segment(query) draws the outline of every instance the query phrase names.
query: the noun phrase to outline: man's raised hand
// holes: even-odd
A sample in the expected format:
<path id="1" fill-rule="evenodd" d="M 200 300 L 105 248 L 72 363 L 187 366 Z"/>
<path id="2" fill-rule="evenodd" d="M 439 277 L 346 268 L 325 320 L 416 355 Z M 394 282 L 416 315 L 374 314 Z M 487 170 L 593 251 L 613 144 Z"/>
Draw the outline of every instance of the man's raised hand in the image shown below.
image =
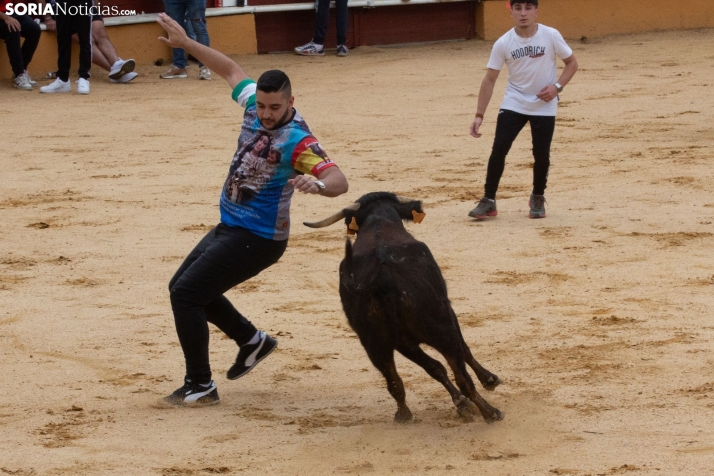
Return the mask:
<path id="1" fill-rule="evenodd" d="M 159 13 L 158 16 L 157 21 L 168 34 L 168 38 L 164 37 L 159 37 L 159 40 L 173 48 L 184 48 L 184 46 L 189 40 L 189 39 L 181 25 L 180 25 L 165 13 Z"/>

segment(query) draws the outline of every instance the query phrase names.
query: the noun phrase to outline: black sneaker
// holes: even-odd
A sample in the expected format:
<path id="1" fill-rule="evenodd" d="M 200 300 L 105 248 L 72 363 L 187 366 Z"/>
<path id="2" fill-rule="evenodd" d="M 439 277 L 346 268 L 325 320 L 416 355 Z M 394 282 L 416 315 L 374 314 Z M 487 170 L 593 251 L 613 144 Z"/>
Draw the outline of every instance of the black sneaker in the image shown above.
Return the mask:
<path id="1" fill-rule="evenodd" d="M 227 379 L 234 380 L 243 376 L 249 372 L 260 362 L 276 349 L 278 342 L 263 331 L 259 331 L 260 335 L 258 343 L 250 345 L 246 344 L 241 346 L 235 362 L 231 368 L 227 371 Z"/>
<path id="2" fill-rule="evenodd" d="M 164 398 L 163 401 L 170 404 L 179 406 L 186 405 L 205 406 L 219 403 L 220 399 L 217 392 L 217 388 L 213 380 L 207 386 L 193 382 L 189 379 L 185 377 L 185 382 L 183 386 L 175 391 L 170 395 Z"/>
<path id="3" fill-rule="evenodd" d="M 546 201 L 544 195 L 539 195 L 531 194 L 529 202 L 530 209 L 529 216 L 531 218 L 544 218 L 546 215 L 545 205 Z"/>
<path id="4" fill-rule="evenodd" d="M 484 196 L 478 203 L 478 204 L 474 209 L 470 211 L 468 215 L 473 218 L 482 219 L 490 217 L 493 217 L 497 215 L 496 201 L 488 198 Z"/>

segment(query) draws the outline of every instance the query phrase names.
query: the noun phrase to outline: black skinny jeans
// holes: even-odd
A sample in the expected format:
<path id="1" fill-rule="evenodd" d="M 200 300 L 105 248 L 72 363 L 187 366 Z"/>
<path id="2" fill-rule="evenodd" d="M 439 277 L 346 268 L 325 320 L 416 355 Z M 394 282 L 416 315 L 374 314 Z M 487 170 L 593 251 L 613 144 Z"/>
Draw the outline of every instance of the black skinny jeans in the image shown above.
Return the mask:
<path id="1" fill-rule="evenodd" d="M 57 77 L 63 81 L 68 82 L 71 65 L 72 35 L 76 32 L 78 37 L 80 50 L 79 57 L 79 67 L 78 71 L 80 78 L 89 79 L 92 60 L 92 48 L 91 31 L 92 15 L 71 15 L 69 10 L 64 15 L 61 11 L 55 16 L 56 24 L 56 30 L 58 49 L 58 64 Z M 88 7 L 93 5 L 92 0 L 58 0 L 58 3 L 65 4 L 68 10 L 70 6 L 75 7 L 84 6 Z"/>
<path id="2" fill-rule="evenodd" d="M 41 32 L 40 26 L 28 15 L 18 15 L 14 14 L 10 16 L 19 21 L 21 30 L 18 32 L 11 32 L 5 22 L 0 21 L 0 39 L 5 40 L 7 52 L 14 76 L 20 76 L 28 67 L 40 40 Z M 25 39 L 21 47 L 21 38 Z"/>
<path id="3" fill-rule="evenodd" d="M 251 322 L 238 312 L 223 294 L 235 286 L 247 280 L 278 261 L 286 249 L 287 241 L 274 241 L 260 237 L 244 229 L 219 224 L 204 237 L 187 257 L 169 283 L 170 298 L 178 336 L 184 353 L 186 365 L 186 376 L 196 382 L 205 383 L 211 380 L 211 371 L 209 361 L 209 336 L 208 321 L 216 326 L 239 345 L 247 343 L 257 331 Z"/>
<path id="4" fill-rule="evenodd" d="M 324 44 L 326 33 L 328 28 L 330 12 L 330 0 L 318 0 L 318 5 L 316 15 L 316 26 L 313 38 L 313 42 L 317 44 Z M 344 45 L 346 42 L 346 38 L 349 20 L 348 5 L 348 0 L 336 0 L 336 17 L 337 39 L 337 45 Z"/>
<path id="5" fill-rule="evenodd" d="M 505 167 L 505 159 L 514 141 L 527 122 L 530 122 L 533 148 L 533 154 L 535 161 L 533 169 L 533 195 L 543 195 L 546 188 L 550 162 L 550 148 L 554 132 L 555 122 L 555 116 L 531 116 L 518 113 L 513 111 L 501 109 L 498 116 L 495 137 L 492 151 L 488 164 L 485 188 L 485 197 L 495 199 L 499 183 Z"/>

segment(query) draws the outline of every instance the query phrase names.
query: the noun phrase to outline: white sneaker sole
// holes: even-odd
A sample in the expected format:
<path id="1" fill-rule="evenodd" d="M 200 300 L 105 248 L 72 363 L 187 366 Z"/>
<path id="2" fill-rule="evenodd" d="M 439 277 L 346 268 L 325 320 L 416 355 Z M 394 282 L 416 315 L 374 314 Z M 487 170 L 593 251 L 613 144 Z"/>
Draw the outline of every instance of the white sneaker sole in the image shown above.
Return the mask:
<path id="1" fill-rule="evenodd" d="M 111 84 L 112 83 L 127 83 L 138 77 L 138 74 L 134 72 L 130 72 L 122 76 L 118 79 L 110 79 Z"/>
<path id="2" fill-rule="evenodd" d="M 119 80 L 125 75 L 134 71 L 135 65 L 135 60 L 131 59 L 124 62 L 121 67 L 118 71 L 110 72 L 109 77 L 110 79 Z"/>

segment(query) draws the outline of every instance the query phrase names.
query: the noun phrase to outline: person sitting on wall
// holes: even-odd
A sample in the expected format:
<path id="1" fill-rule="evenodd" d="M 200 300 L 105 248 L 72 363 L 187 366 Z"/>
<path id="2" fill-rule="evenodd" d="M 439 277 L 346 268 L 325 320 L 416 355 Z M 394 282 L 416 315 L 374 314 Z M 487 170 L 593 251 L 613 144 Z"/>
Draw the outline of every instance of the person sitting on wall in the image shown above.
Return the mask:
<path id="1" fill-rule="evenodd" d="M 0 37 L 5 43 L 8 55 L 13 72 L 13 86 L 18 89 L 29 90 L 38 85 L 28 76 L 27 67 L 31 61 L 40 39 L 41 33 L 40 27 L 29 15 L 7 14 L 7 3 L 13 3 L 13 0 L 0 0 Z M 21 45 L 21 38 L 26 39 Z"/>

